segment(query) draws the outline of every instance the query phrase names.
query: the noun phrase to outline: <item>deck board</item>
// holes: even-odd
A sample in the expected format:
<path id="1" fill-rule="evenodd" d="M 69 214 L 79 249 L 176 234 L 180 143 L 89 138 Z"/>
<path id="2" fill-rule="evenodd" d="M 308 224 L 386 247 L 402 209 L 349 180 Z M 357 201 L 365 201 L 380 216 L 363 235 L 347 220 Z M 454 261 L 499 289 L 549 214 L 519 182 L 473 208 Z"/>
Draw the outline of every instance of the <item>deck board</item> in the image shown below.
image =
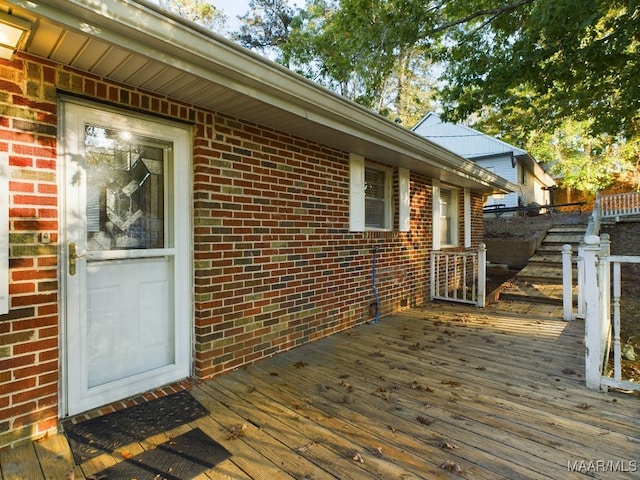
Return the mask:
<path id="1" fill-rule="evenodd" d="M 75 466 L 73 458 L 66 438 L 62 435 L 54 435 L 44 439 L 33 444 L 42 472 L 46 472 L 46 479 L 65 479 L 69 477 L 78 475 L 81 473 L 79 468 Z"/>
<path id="2" fill-rule="evenodd" d="M 233 454 L 231 458 L 199 476 L 198 480 L 268 480 L 301 478 L 366 480 L 371 478 L 432 479 L 445 478 L 498 479 L 597 478 L 605 479 L 632 478 L 637 472 L 602 470 L 570 473 L 567 467 L 572 462 L 612 462 L 622 468 L 632 468 L 640 450 L 639 394 L 592 392 L 584 387 L 584 322 L 560 322 L 557 308 L 522 309 L 521 305 L 502 302 L 487 309 L 433 303 L 314 342 L 192 387 L 192 393 L 211 413 L 181 428 L 199 427 Z M 56 478 L 73 467 L 66 439 L 61 435 L 0 454 L 2 480 L 21 478 Z M 101 457 L 75 470 L 77 479 L 89 477 L 101 467 L 118 461 L 123 452 L 127 455 L 151 448 L 178 433 L 173 431 L 123 448 L 121 452 Z M 230 430 L 243 424 L 247 427 L 234 440 Z"/>
<path id="3" fill-rule="evenodd" d="M 44 478 L 39 463 L 34 444 L 28 444 L 21 448 L 0 451 L 0 468 L 3 480 L 20 480 L 27 479 L 39 480 Z"/>

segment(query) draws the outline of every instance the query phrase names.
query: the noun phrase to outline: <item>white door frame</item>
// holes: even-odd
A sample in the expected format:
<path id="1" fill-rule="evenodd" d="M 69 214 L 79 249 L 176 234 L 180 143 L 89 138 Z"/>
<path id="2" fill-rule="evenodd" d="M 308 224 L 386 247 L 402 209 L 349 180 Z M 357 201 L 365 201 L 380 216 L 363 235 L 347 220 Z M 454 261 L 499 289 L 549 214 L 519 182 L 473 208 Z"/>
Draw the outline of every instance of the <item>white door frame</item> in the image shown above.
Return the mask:
<path id="1" fill-rule="evenodd" d="M 189 127 L 148 116 L 141 115 L 71 98 L 65 97 L 59 100 L 59 177 L 61 181 L 60 201 L 61 209 L 59 269 L 60 273 L 60 346 L 61 370 L 59 414 L 63 417 L 147 391 L 189 376 L 192 372 L 193 346 L 193 298 L 192 249 L 191 167 L 192 137 Z M 172 209 L 174 227 L 170 234 L 174 255 L 174 277 L 175 365 L 150 376 L 141 375 L 135 379 L 136 392 L 132 392 L 130 387 L 122 388 L 117 383 L 111 384 L 106 388 L 96 387 L 95 395 L 81 400 L 70 398 L 70 388 L 76 388 L 69 378 L 71 358 L 76 358 L 75 353 L 70 355 L 69 348 L 70 340 L 76 332 L 69 332 L 70 309 L 84 308 L 82 298 L 71 299 L 74 294 L 69 282 L 81 282 L 81 275 L 70 277 L 68 269 L 68 257 L 69 229 L 79 220 L 69 218 L 68 186 L 72 176 L 78 174 L 72 170 L 72 155 L 78 144 L 78 135 L 83 135 L 85 130 L 77 128 L 85 122 L 95 123 L 98 116 L 117 119 L 119 127 L 143 130 L 147 135 L 170 141 L 173 145 L 173 194 L 167 207 Z M 79 274 L 85 261 L 79 257 L 77 261 Z M 100 403 L 95 405 L 96 399 L 100 399 Z M 86 223 L 86 218 L 79 221 Z"/>

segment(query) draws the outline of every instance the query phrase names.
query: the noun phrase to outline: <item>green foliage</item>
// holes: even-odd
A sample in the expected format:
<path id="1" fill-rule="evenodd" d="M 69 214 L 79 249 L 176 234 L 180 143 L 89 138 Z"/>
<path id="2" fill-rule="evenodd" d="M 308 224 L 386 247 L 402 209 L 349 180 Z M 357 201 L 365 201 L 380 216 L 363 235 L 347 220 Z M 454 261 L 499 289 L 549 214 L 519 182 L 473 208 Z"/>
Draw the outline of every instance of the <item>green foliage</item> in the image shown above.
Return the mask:
<path id="1" fill-rule="evenodd" d="M 297 72 L 365 106 L 393 119 L 398 118 L 409 126 L 431 108 L 432 78 L 428 73 L 432 63 L 422 55 L 422 45 L 426 40 L 419 38 L 419 33 L 415 28 L 416 24 L 424 23 L 428 13 L 424 8 L 424 2 L 416 0 L 345 0 L 338 2 L 327 0 L 308 0 L 305 10 L 300 10 L 297 23 L 284 47 Z M 406 29 L 398 30 L 398 25 L 404 25 Z"/>
<path id="2" fill-rule="evenodd" d="M 640 0 L 388 0 L 307 0 L 303 8 L 292 8 L 286 0 L 251 0 L 249 13 L 242 17 L 243 25 L 233 36 L 242 45 L 267 55 L 295 71 L 379 113 L 410 126 L 433 107 L 435 92 L 445 120 L 458 121 L 476 118 L 495 135 L 524 148 L 552 167 L 568 186 L 591 191 L 606 186 L 622 173 L 638 172 L 640 122 Z M 205 4 L 205 0 L 166 0 L 175 5 Z"/>
<path id="3" fill-rule="evenodd" d="M 218 32 L 223 31 L 227 21 L 226 16 L 219 10 L 215 7 L 211 1 L 203 0 L 160 0 L 159 5 L 169 11 L 198 24 L 210 30 Z"/>
<path id="4" fill-rule="evenodd" d="M 492 16 L 480 16 L 447 32 L 439 57 L 448 64 L 444 76 L 447 84 L 440 94 L 449 119 L 462 119 L 490 104 L 493 108 L 526 109 L 531 99 L 545 98 L 545 102 L 535 101 L 537 114 L 530 128 L 551 131 L 567 118 L 590 122 L 590 132 L 595 135 L 605 133 L 615 136 L 620 134 L 629 138 L 638 135 L 640 119 L 640 54 L 638 47 L 640 40 L 640 3 L 636 0 L 583 0 L 578 4 L 573 0 L 538 0 L 523 2 L 517 9 Z M 452 14 L 457 15 L 477 10 L 483 5 L 484 0 L 450 1 L 451 8 L 459 6 Z M 523 88 L 530 92 L 530 96 L 521 95 Z"/>
<path id="5" fill-rule="evenodd" d="M 638 140 L 626 139 L 621 136 L 616 137 L 606 134 L 593 135 L 591 121 L 580 121 L 569 118 L 564 119 L 551 129 L 530 129 L 526 127 L 535 123 L 538 103 L 545 104 L 545 97 L 532 99 L 529 108 L 516 109 L 507 107 L 503 110 L 485 109 L 482 117 L 475 126 L 483 132 L 496 136 L 509 143 L 520 145 L 539 161 L 562 185 L 590 193 L 605 189 L 623 177 L 628 177 L 629 183 L 636 183 L 628 176 L 635 170 L 637 161 L 640 160 L 638 145 Z"/>
<path id="6" fill-rule="evenodd" d="M 240 17 L 242 23 L 239 31 L 232 34 L 232 39 L 245 47 L 269 56 L 275 56 L 277 61 L 289 67 L 290 59 L 286 49 L 290 34 L 298 19 L 295 10 L 289 6 L 287 0 L 251 0 L 249 4 L 250 12 Z"/>

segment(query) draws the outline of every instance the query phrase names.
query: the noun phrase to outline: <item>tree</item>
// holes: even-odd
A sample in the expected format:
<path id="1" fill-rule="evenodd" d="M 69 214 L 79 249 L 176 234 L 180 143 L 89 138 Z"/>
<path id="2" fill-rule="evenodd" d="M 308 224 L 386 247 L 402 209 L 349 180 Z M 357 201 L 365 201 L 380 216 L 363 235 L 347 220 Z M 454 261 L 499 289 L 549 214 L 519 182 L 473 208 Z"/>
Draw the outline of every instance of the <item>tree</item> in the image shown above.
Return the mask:
<path id="1" fill-rule="evenodd" d="M 227 21 L 226 16 L 209 1 L 205 0 L 159 0 L 159 5 L 169 11 L 198 24 L 212 31 L 219 32 L 223 32 Z"/>
<path id="2" fill-rule="evenodd" d="M 519 145 L 535 157 L 564 186 L 591 193 L 605 189 L 624 177 L 626 183 L 634 184 L 632 172 L 637 168 L 640 140 L 636 136 L 632 139 L 604 134 L 592 135 L 591 121 L 578 121 L 567 116 L 552 129 L 536 129 L 529 127 L 536 123 L 537 112 L 548 101 L 546 96 L 533 97 L 530 92 L 520 94 L 529 97 L 531 101 L 524 107 L 519 108 L 507 107 L 503 109 L 485 108 L 478 117 L 474 126 L 484 132 L 495 136 L 511 144 Z"/>
<path id="3" fill-rule="evenodd" d="M 485 0 L 416 1 L 412 0 L 342 0 L 339 9 L 327 17 L 316 34 L 315 57 L 330 77 L 344 82 L 355 77 L 360 81 L 360 91 L 355 100 L 382 113 L 389 104 L 387 85 L 394 86 L 401 96 L 403 88 L 402 75 L 407 53 L 427 64 L 431 60 L 440 62 L 443 68 L 438 96 L 446 120 L 459 121 L 475 116 L 487 121 L 493 118 L 501 127 L 495 133 L 517 140 L 512 141 L 556 165 L 566 182 L 578 188 L 592 190 L 606 185 L 631 162 L 636 163 L 627 144 L 634 144 L 640 133 L 640 51 L 640 10 L 638 0 L 586 0 L 577 7 L 573 0 L 504 0 L 498 3 Z"/>
<path id="4" fill-rule="evenodd" d="M 537 102 L 537 113 L 530 127 L 551 132 L 567 118 L 589 123 L 591 133 L 631 138 L 637 135 L 640 127 L 640 35 L 640 3 L 636 0 L 584 0 L 578 4 L 573 0 L 523 0 L 491 10 L 481 11 L 486 0 L 452 0 L 444 10 L 446 30 L 441 43 L 440 59 L 446 63 L 444 79 L 447 83 L 440 96 L 445 106 L 445 118 L 462 119 L 488 105 L 498 109 L 526 108 L 533 98 L 544 97 L 546 102 Z M 454 19 L 467 20 L 457 24 Z M 525 89 L 530 95 L 521 95 Z"/>
<path id="5" fill-rule="evenodd" d="M 290 67 L 290 60 L 285 45 L 288 41 L 291 30 L 297 17 L 294 9 L 288 5 L 287 0 L 249 0 L 249 12 L 239 18 L 242 23 L 239 31 L 232 33 L 231 38 L 243 46 L 268 56 L 275 56 L 276 60 L 286 66 Z"/>
<path id="6" fill-rule="evenodd" d="M 298 10 L 298 17 L 286 43 L 282 47 L 291 61 L 292 67 L 299 73 L 369 108 L 393 119 L 399 119 L 408 125 L 420 118 L 430 108 L 433 89 L 429 72 L 431 65 L 419 48 L 413 25 L 404 32 L 394 31 L 400 17 L 410 17 L 417 21 L 426 14 L 422 7 L 425 3 L 421 0 L 344 0 L 340 2 L 329 0 L 308 0 L 305 9 Z"/>

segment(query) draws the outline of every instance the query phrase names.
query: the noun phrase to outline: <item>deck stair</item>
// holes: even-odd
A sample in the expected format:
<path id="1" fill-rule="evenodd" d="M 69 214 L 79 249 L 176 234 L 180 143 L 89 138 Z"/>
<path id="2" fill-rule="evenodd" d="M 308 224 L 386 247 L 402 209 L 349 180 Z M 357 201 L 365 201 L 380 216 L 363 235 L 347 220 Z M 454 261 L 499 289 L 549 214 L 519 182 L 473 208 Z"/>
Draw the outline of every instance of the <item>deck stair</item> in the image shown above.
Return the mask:
<path id="1" fill-rule="evenodd" d="M 562 249 L 565 244 L 571 245 L 573 252 L 577 252 L 578 246 L 583 239 L 587 226 L 580 224 L 572 224 L 565 226 L 555 226 L 548 231 L 540 246 L 529 260 L 528 264 L 518 273 L 513 281 L 508 283 L 499 295 L 499 300 L 562 305 Z M 575 277 L 578 273 L 574 267 L 573 273 Z"/>

